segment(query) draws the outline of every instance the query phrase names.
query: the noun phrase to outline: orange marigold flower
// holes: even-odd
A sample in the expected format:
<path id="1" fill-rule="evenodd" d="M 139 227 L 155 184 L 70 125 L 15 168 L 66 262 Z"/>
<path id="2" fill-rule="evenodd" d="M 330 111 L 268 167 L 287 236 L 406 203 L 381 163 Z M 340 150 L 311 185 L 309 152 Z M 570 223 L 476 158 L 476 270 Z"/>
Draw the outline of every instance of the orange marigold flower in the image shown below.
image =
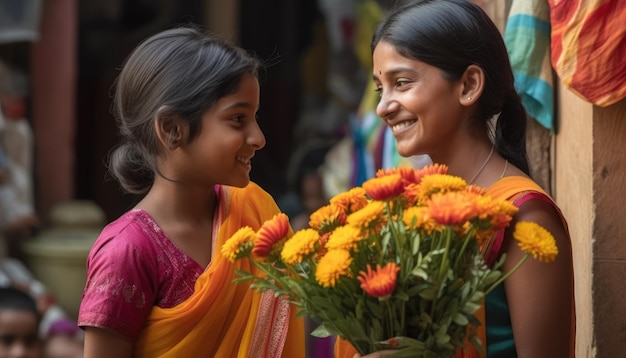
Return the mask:
<path id="1" fill-rule="evenodd" d="M 250 226 L 244 226 L 234 233 L 222 246 L 221 251 L 223 256 L 227 259 L 232 262 L 236 260 L 249 255 L 254 245 L 254 241 L 256 238 L 256 233 Z"/>
<path id="2" fill-rule="evenodd" d="M 350 273 L 349 269 L 352 262 L 352 258 L 347 250 L 336 249 L 338 250 L 329 250 L 320 260 L 317 266 L 315 274 L 316 281 L 323 287 L 334 287 L 341 276 L 348 276 Z"/>
<path id="3" fill-rule="evenodd" d="M 342 249 L 350 251 L 356 249 L 357 245 L 363 238 L 360 228 L 350 225 L 346 225 L 336 229 L 331 233 L 327 243 L 325 245 L 328 250 L 337 249 Z"/>
<path id="4" fill-rule="evenodd" d="M 290 239 L 285 242 L 281 252 L 281 258 L 286 264 L 293 265 L 302 261 L 304 257 L 314 252 L 315 252 L 315 247 L 319 240 L 319 235 L 316 230 L 309 228 L 297 231 Z"/>
<path id="5" fill-rule="evenodd" d="M 516 224 L 513 236 L 517 241 L 520 248 L 524 251 L 532 255 L 536 259 L 542 262 L 551 262 L 555 260 L 558 253 L 556 242 L 552 234 L 543 227 L 534 222 L 521 221 Z"/>
<path id="6" fill-rule="evenodd" d="M 372 178 L 364 182 L 362 186 L 368 196 L 375 200 L 384 201 L 395 197 L 404 192 L 404 184 L 402 178 L 398 173 L 386 176 Z"/>
<path id="7" fill-rule="evenodd" d="M 317 210 L 310 215 L 309 222 L 310 227 L 319 231 L 322 233 L 331 231 L 337 226 L 345 224 L 345 214 L 341 208 L 334 205 L 329 204 L 322 207 Z"/>
<path id="8" fill-rule="evenodd" d="M 319 261 L 320 258 L 326 254 L 328 250 L 326 246 L 327 243 L 331 234 L 331 231 L 320 236 L 318 242 L 319 242 L 317 252 L 315 256 L 315 261 Z"/>
<path id="9" fill-rule="evenodd" d="M 420 198 L 420 187 L 417 183 L 412 183 L 405 186 L 404 192 L 403 194 L 406 199 L 406 205 L 409 207 L 418 203 L 418 201 Z"/>
<path id="10" fill-rule="evenodd" d="M 340 193 L 330 199 L 330 204 L 339 208 L 344 212 L 348 214 L 359 210 L 367 205 L 368 201 L 365 190 L 361 187 L 355 187 L 345 192 Z"/>
<path id="11" fill-rule="evenodd" d="M 373 224 L 375 224 L 384 219 L 384 211 L 385 203 L 381 201 L 370 201 L 367 206 L 356 212 L 349 215 L 346 220 L 348 224 L 356 227 L 365 228 L 369 227 Z"/>
<path id="12" fill-rule="evenodd" d="M 470 193 L 473 193 L 479 195 L 484 195 L 486 192 L 487 191 L 483 188 L 474 184 L 469 184 L 466 188 L 465 190 Z"/>
<path id="13" fill-rule="evenodd" d="M 439 193 L 432 196 L 428 204 L 428 215 L 439 224 L 446 225 L 462 225 L 474 215 L 474 207 L 472 202 L 464 195 L 458 192 L 448 192 L 450 193 L 443 194 Z"/>
<path id="14" fill-rule="evenodd" d="M 405 186 L 411 183 L 417 183 L 416 177 L 419 172 L 411 167 L 402 166 L 402 167 L 393 168 L 379 169 L 376 173 L 376 177 L 381 177 L 398 174 L 402 177 Z"/>
<path id="15" fill-rule="evenodd" d="M 358 278 L 361 283 L 361 288 L 370 296 L 384 299 L 389 297 L 393 292 L 396 286 L 397 273 L 400 269 L 395 263 L 391 262 L 382 267 L 378 264 L 376 270 L 372 270 L 370 265 L 367 266 L 367 273 L 361 271 Z"/>
<path id="16" fill-rule="evenodd" d="M 272 219 L 265 221 L 257 232 L 257 236 L 253 250 L 253 254 L 258 257 L 267 257 L 270 253 L 274 244 L 285 238 L 288 234 L 290 229 L 289 219 L 287 215 L 283 213 L 280 213 L 275 215 Z"/>

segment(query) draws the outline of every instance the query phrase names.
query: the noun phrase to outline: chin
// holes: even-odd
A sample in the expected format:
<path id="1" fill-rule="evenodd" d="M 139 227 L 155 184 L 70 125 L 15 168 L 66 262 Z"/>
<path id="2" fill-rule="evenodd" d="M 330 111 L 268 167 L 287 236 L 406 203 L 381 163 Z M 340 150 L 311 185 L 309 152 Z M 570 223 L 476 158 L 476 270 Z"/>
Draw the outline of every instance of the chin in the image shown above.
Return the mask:
<path id="1" fill-rule="evenodd" d="M 244 178 L 246 179 L 242 179 L 234 180 L 227 185 L 240 188 L 243 188 L 247 186 L 250 182 L 250 178 Z"/>

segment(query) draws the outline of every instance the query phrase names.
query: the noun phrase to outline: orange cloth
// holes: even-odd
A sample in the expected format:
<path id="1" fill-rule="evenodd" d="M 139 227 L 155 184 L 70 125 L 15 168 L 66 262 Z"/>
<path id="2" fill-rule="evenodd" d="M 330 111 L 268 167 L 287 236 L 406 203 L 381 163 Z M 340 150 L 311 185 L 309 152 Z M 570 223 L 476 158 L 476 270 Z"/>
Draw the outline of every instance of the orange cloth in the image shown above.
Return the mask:
<path id="1" fill-rule="evenodd" d="M 487 189 L 487 194 L 494 199 L 503 200 L 507 200 L 513 202 L 530 191 L 537 192 L 543 194 L 548 201 L 552 202 L 552 199 L 547 195 L 543 189 L 530 179 L 524 177 L 514 176 L 502 178 Z M 335 358 L 351 358 L 358 352 L 346 341 L 338 338 L 335 347 Z M 499 255 L 500 245 L 494 245 L 495 241 L 503 239 L 503 236 L 496 236 L 480 249 L 487 259 L 488 256 Z M 457 351 L 455 358 L 478 358 L 482 356 L 468 341 L 465 349 Z M 575 313 L 575 309 L 573 304 L 572 309 L 573 324 L 572 325 L 572 339 L 570 352 L 570 356 L 574 358 L 575 348 Z M 483 346 L 486 351 L 486 334 L 485 325 L 483 324 L 477 328 L 477 337 L 483 342 Z M 483 306 L 474 314 L 480 321 L 485 323 L 485 311 Z M 567 225 L 562 215 L 561 216 L 564 226 L 567 231 Z M 558 210 L 557 205 L 553 206 Z"/>
<path id="2" fill-rule="evenodd" d="M 587 101 L 599 106 L 607 106 L 615 103 L 626 97 L 626 71 L 623 60 L 626 55 L 626 8 L 622 0 L 549 0 L 550 9 L 552 65 L 565 86 Z"/>
<path id="3" fill-rule="evenodd" d="M 135 357 L 214 357 L 219 358 L 268 357 L 301 358 L 305 354 L 303 321 L 295 318 L 296 310 L 285 300 L 273 297 L 272 291 L 260 295 L 247 284 L 235 284 L 231 281 L 236 277 L 235 268 L 247 271 L 255 269 L 248 260 L 240 260 L 233 264 L 221 255 L 221 245 L 242 226 L 249 226 L 255 230 L 265 221 L 280 211 L 271 196 L 252 182 L 245 189 L 222 187 L 223 193 L 220 203 L 220 213 L 223 218 L 216 239 L 215 250 L 211 264 L 197 280 L 194 294 L 182 304 L 172 308 L 153 308 L 135 345 Z"/>

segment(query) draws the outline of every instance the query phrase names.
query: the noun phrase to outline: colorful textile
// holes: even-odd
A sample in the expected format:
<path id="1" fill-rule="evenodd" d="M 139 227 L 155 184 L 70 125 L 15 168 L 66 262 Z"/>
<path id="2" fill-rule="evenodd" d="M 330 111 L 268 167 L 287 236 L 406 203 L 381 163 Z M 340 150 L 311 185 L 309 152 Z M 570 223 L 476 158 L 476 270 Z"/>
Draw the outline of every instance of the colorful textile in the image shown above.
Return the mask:
<path id="1" fill-rule="evenodd" d="M 244 284 L 235 284 L 231 281 L 237 277 L 234 269 L 253 270 L 251 264 L 243 259 L 233 265 L 222 256 L 220 248 L 224 241 L 242 226 L 249 226 L 256 230 L 264 222 L 280 211 L 270 196 L 253 182 L 245 188 L 222 187 L 214 237 L 213 257 L 211 263 L 198 277 L 191 295 L 173 307 L 159 307 L 147 302 L 143 304 L 151 307 L 135 342 L 135 357 L 294 357 L 304 357 L 304 332 L 302 319 L 295 319 L 295 310 L 283 299 L 274 297 L 272 293 L 259 294 Z M 156 226 L 141 226 L 144 238 L 148 231 L 158 230 Z M 139 296 L 133 295 L 132 303 L 140 304 Z M 156 256 L 152 255 L 143 262 L 154 262 Z M 132 293 L 122 289 L 119 294 L 126 296 Z M 171 270 L 169 276 L 179 278 Z M 154 268 L 149 268 L 147 272 L 154 272 Z"/>
<path id="2" fill-rule="evenodd" d="M 506 45 L 515 78 L 515 86 L 522 99 L 523 105 L 531 117 L 535 119 L 547 129 L 553 129 L 554 105 L 552 68 L 550 61 L 550 11 L 548 3 L 544 0 L 513 0 L 511 6 L 503 37 Z"/>
<path id="3" fill-rule="evenodd" d="M 626 68 L 625 64 L 626 52 L 626 9 L 622 0 L 549 0 L 550 9 L 552 64 L 561 79 L 563 85 L 587 101 L 599 106 L 607 106 L 615 103 L 626 97 Z"/>

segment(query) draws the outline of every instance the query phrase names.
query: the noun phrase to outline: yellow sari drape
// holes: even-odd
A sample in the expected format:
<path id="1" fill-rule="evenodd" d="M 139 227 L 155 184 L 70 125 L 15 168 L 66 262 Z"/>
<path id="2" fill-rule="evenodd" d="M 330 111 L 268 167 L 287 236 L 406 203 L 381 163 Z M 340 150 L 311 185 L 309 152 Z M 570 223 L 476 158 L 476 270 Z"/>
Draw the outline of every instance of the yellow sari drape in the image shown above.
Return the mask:
<path id="1" fill-rule="evenodd" d="M 541 193 L 547 198 L 549 197 L 540 186 L 530 179 L 524 177 L 514 176 L 502 178 L 487 189 L 487 194 L 494 199 L 503 200 L 507 200 L 515 203 L 515 200 L 525 193 L 531 191 Z M 352 358 L 357 351 L 346 341 L 338 338 L 335 347 L 335 358 Z M 486 351 L 486 345 L 485 314 L 484 305 L 474 314 L 483 324 L 477 328 L 477 336 L 483 343 Z M 487 242 L 481 249 L 482 253 L 486 258 L 495 255 L 499 254 L 500 245 L 494 245 L 496 240 L 503 239 L 499 236 Z M 478 358 L 482 356 L 468 341 L 465 349 L 459 349 L 456 354 L 455 358 Z M 570 353 L 573 358 L 574 355 L 574 339 L 572 339 Z M 572 323 L 572 337 L 575 337 L 575 325 Z M 567 224 L 561 215 L 565 227 L 567 230 Z M 573 308 L 572 317 L 575 317 L 575 311 Z"/>
<path id="2" fill-rule="evenodd" d="M 256 184 L 250 183 L 246 188 L 222 187 L 222 196 L 219 206 L 221 221 L 211 264 L 196 281 L 194 294 L 178 306 L 171 308 L 154 307 L 135 345 L 134 357 L 214 357 L 218 358 L 271 357 L 297 358 L 305 356 L 303 320 L 295 318 L 296 310 L 284 299 L 274 298 L 272 292 L 259 294 L 246 283 L 235 284 L 231 281 L 236 278 L 235 267 L 249 272 L 255 268 L 248 260 L 240 260 L 233 264 L 223 257 L 220 248 L 225 241 L 242 226 L 249 226 L 256 231 L 264 221 L 273 217 L 279 210 L 274 200 Z"/>

